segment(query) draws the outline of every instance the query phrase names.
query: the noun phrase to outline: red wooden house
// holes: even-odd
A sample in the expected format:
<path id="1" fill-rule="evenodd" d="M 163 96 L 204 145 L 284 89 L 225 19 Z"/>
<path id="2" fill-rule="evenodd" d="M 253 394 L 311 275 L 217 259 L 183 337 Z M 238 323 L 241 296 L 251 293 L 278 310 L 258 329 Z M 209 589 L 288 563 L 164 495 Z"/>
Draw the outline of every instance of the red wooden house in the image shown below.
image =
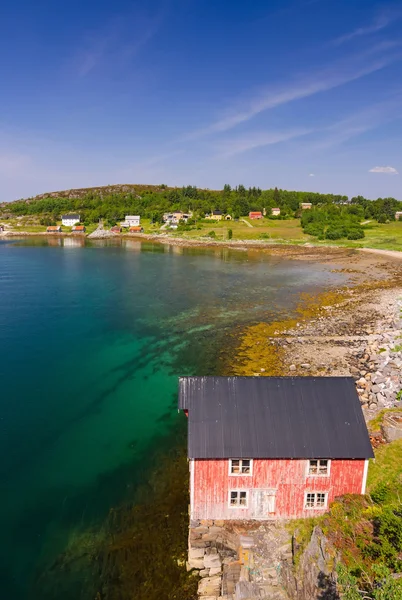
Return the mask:
<path id="1" fill-rule="evenodd" d="M 252 219 L 262 219 L 263 217 L 263 215 L 261 211 L 254 211 L 249 213 L 249 218 Z"/>
<path id="2" fill-rule="evenodd" d="M 272 519 L 308 517 L 324 513 L 335 497 L 348 493 L 365 494 L 368 463 L 373 453 L 353 378 L 342 377 L 189 377 L 180 379 L 179 394 L 179 408 L 184 410 L 188 417 L 188 454 L 190 466 L 190 498 L 191 520 L 210 519 L 228 520 L 239 519 Z"/>

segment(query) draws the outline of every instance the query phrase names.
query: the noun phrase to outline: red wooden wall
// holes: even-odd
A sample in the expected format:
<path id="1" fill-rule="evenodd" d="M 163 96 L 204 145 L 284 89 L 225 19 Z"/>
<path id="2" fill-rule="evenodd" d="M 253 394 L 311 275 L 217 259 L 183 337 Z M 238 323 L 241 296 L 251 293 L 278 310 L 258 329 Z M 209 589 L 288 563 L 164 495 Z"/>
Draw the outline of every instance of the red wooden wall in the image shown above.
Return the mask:
<path id="1" fill-rule="evenodd" d="M 308 460 L 292 460 L 284 459 L 272 460 L 254 459 L 253 464 L 252 475 L 229 476 L 229 460 L 206 460 L 196 459 L 190 461 L 191 519 L 226 519 L 296 518 L 312 516 L 323 513 L 327 509 L 305 509 L 305 492 L 328 492 L 327 507 L 338 496 L 348 493 L 361 494 L 365 470 L 365 460 L 331 460 L 329 476 L 308 476 Z M 255 504 L 250 500 L 247 508 L 229 507 L 229 490 L 276 489 L 275 514 L 257 515 Z M 248 497 L 254 497 L 252 491 Z"/>

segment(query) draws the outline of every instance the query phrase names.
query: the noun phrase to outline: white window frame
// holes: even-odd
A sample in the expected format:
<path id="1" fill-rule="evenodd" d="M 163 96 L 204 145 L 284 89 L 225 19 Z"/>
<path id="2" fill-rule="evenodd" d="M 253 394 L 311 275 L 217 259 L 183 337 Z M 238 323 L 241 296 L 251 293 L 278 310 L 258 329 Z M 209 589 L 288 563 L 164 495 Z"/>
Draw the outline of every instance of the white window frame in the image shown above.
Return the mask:
<path id="1" fill-rule="evenodd" d="M 321 458 L 323 459 L 311 459 L 307 460 L 306 469 L 306 477 L 315 477 L 313 478 L 320 477 L 330 477 L 331 467 L 331 460 L 329 459 L 325 459 Z M 316 474 L 310 473 L 310 462 L 314 460 L 314 461 L 317 461 L 317 469 L 319 469 L 319 464 L 321 460 L 326 460 L 327 462 L 327 473 L 323 474 L 317 473 Z"/>
<path id="2" fill-rule="evenodd" d="M 309 490 L 311 491 L 306 491 L 304 497 L 304 510 L 326 510 L 328 505 L 328 492 L 324 491 L 313 491 Z M 307 506 L 307 496 L 311 494 L 314 494 L 315 498 L 314 502 L 314 506 L 310 507 L 311 506 Z M 317 494 L 323 494 L 324 496 L 324 505 L 317 506 L 316 503 L 317 497 L 316 499 Z"/>
<path id="3" fill-rule="evenodd" d="M 228 504 L 229 508 L 234 509 L 248 509 L 249 503 L 249 489 L 230 489 L 228 492 Z M 246 493 L 246 504 L 242 505 L 238 504 L 235 505 L 231 504 L 231 493 L 233 493 L 234 492 L 240 494 L 240 492 Z M 239 495 L 239 499 L 240 501 L 240 497 Z"/>
<path id="4" fill-rule="evenodd" d="M 229 459 L 229 476 L 234 477 L 248 477 L 252 476 L 253 472 L 253 459 L 248 459 L 244 458 L 242 459 Z M 232 470 L 232 464 L 233 460 L 238 460 L 239 462 L 239 467 L 241 468 L 243 459 L 244 460 L 249 460 L 250 462 L 250 472 L 248 473 L 233 473 Z"/>

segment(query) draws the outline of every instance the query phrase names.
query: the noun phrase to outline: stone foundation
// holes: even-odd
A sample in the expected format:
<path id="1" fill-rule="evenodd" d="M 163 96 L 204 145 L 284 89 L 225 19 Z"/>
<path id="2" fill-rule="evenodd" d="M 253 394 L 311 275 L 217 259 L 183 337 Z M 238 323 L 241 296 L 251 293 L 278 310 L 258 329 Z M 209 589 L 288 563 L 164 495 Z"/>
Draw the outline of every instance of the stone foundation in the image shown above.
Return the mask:
<path id="1" fill-rule="evenodd" d="M 236 522 L 204 520 L 191 522 L 189 533 L 189 544 L 187 570 L 197 570 L 201 578 L 199 583 L 198 594 L 200 600 L 284 600 L 288 598 L 281 581 L 281 570 L 283 561 L 292 561 L 290 535 L 282 525 L 253 522 Z"/>

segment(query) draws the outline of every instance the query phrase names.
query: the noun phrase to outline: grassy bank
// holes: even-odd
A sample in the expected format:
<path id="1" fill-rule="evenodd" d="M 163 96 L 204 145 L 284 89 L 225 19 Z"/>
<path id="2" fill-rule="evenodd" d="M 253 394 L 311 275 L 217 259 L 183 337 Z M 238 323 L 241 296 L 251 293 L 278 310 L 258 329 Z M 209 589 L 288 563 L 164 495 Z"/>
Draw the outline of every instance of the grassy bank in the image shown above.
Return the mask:
<path id="1" fill-rule="evenodd" d="M 366 496 L 347 495 L 338 499 L 331 505 L 329 513 L 321 517 L 299 521 L 290 525 L 295 533 L 298 546 L 297 561 L 309 541 L 314 527 L 319 525 L 331 544 L 334 562 L 341 559 L 341 566 L 338 570 L 341 586 L 347 599 L 362 598 L 357 590 L 364 590 L 368 598 L 380 598 L 384 600 L 395 600 L 402 597 L 402 578 L 391 578 L 390 573 L 402 574 L 402 438 L 390 444 L 382 446 L 375 451 L 375 459 L 370 461 L 368 475 Z M 380 596 L 378 590 L 384 591 L 386 584 L 391 590 Z"/>

